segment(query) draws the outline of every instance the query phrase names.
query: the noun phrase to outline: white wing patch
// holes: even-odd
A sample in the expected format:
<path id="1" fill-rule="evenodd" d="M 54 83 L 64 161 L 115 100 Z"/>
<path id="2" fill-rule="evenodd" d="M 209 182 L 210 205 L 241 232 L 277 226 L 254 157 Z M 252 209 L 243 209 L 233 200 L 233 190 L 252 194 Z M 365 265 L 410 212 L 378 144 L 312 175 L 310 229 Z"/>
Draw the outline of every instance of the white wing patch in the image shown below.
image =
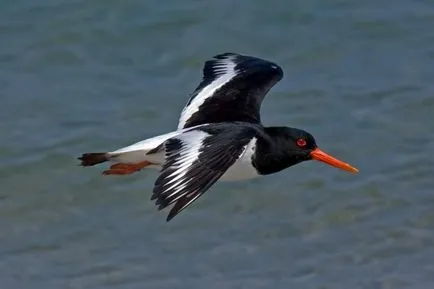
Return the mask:
<path id="1" fill-rule="evenodd" d="M 178 130 L 183 128 L 190 117 L 199 110 L 199 107 L 204 103 L 206 99 L 212 97 L 216 90 L 217 90 L 227 83 L 237 75 L 237 73 L 235 70 L 236 64 L 233 60 L 233 56 L 228 56 L 227 58 L 215 60 L 212 68 L 214 73 L 217 77 L 208 85 L 203 88 L 186 107 L 182 111 L 178 126 Z"/>
<path id="2" fill-rule="evenodd" d="M 190 180 L 185 179 L 186 174 L 194 162 L 198 159 L 203 140 L 210 135 L 202 131 L 196 130 L 183 134 L 180 140 L 182 143 L 182 149 L 178 152 L 171 152 L 174 153 L 179 153 L 179 157 L 177 159 L 170 168 L 173 172 L 165 178 L 170 180 L 165 184 L 164 192 L 166 192 L 173 189 L 172 193 L 166 197 L 169 198 L 175 195 L 184 189 Z M 172 202 L 176 200 L 183 195 L 181 193 L 176 199 L 172 200 Z M 170 157 L 169 154 L 166 159 Z"/>
<path id="3" fill-rule="evenodd" d="M 156 204 L 160 210 L 174 203 L 166 219 L 169 221 L 205 192 L 214 184 L 236 163 L 235 178 L 239 178 L 239 172 L 242 178 L 254 177 L 258 174 L 251 163 L 256 141 L 256 131 L 250 127 L 236 126 L 225 124 L 216 124 L 212 127 L 187 131 L 164 142 L 165 160 L 159 176 L 155 182 L 151 200 L 156 200 Z"/>

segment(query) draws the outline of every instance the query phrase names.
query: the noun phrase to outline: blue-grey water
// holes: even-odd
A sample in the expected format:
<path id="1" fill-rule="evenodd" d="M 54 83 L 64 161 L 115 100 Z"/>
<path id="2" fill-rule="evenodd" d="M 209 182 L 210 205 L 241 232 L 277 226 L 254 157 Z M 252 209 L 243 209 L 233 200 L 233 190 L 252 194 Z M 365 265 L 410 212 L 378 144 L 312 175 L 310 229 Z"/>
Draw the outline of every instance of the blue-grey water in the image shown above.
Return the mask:
<path id="1" fill-rule="evenodd" d="M 334 0 L 206 1 L 18 0 L 2 0 L 0 6 L 0 289 L 117 288 L 216 288 L 396 289 L 434 289 L 434 0 Z M 309 130 L 323 149 L 358 167 L 361 173 L 352 175 L 319 163 L 307 162 L 275 175 L 249 181 L 216 185 L 204 196 L 171 222 L 165 223 L 166 211 L 158 211 L 149 198 L 157 171 L 143 171 L 132 176 L 108 177 L 100 175 L 104 167 L 81 168 L 75 158 L 84 152 L 110 150 L 175 129 L 179 114 L 190 93 L 200 81 L 203 62 L 214 55 L 228 51 L 249 54 L 274 61 L 284 68 L 285 76 L 270 92 L 261 108 L 265 125 L 289 125 Z"/>

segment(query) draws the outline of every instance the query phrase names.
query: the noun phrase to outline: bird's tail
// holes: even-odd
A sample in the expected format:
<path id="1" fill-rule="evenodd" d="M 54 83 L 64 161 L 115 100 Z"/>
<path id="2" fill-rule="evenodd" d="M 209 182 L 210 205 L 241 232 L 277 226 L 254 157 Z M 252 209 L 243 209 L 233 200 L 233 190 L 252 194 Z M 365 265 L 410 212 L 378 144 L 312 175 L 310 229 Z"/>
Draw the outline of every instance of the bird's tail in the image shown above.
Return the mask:
<path id="1" fill-rule="evenodd" d="M 85 153 L 80 157 L 77 159 L 81 160 L 81 165 L 84 166 L 94 166 L 94 165 L 108 161 L 110 157 L 110 154 L 105 152 L 103 153 Z"/>

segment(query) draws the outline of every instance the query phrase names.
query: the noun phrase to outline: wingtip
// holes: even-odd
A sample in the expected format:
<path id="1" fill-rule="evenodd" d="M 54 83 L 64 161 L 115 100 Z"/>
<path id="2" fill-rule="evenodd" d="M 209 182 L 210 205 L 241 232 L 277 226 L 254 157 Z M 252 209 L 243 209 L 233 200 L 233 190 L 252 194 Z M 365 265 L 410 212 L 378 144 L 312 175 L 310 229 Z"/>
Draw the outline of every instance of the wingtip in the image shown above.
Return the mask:
<path id="1" fill-rule="evenodd" d="M 220 59 L 224 59 L 230 57 L 239 56 L 240 54 L 233 52 L 223 52 L 225 53 L 221 53 L 214 56 L 213 58 Z"/>
<path id="2" fill-rule="evenodd" d="M 166 222 L 170 222 L 179 212 L 175 210 L 174 209 L 173 207 L 169 212 L 168 216 L 166 218 Z"/>

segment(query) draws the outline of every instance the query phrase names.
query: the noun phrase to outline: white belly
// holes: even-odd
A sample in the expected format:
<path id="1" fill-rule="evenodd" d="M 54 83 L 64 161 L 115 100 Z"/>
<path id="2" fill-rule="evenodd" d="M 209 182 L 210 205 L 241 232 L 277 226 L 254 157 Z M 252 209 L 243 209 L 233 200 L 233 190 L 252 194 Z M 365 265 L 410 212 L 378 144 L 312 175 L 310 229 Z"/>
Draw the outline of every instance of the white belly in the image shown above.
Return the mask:
<path id="1" fill-rule="evenodd" d="M 222 181 L 233 181 L 251 179 L 259 176 L 256 170 L 251 164 L 251 162 L 246 162 L 240 161 L 238 160 L 235 164 L 226 171 L 220 179 Z"/>
<path id="2" fill-rule="evenodd" d="M 258 172 L 253 166 L 251 162 L 252 156 L 254 153 L 257 139 L 253 138 L 248 144 L 245 149 L 243 153 L 237 160 L 225 173 L 219 180 L 226 181 L 233 181 L 251 179 L 259 176 Z"/>

